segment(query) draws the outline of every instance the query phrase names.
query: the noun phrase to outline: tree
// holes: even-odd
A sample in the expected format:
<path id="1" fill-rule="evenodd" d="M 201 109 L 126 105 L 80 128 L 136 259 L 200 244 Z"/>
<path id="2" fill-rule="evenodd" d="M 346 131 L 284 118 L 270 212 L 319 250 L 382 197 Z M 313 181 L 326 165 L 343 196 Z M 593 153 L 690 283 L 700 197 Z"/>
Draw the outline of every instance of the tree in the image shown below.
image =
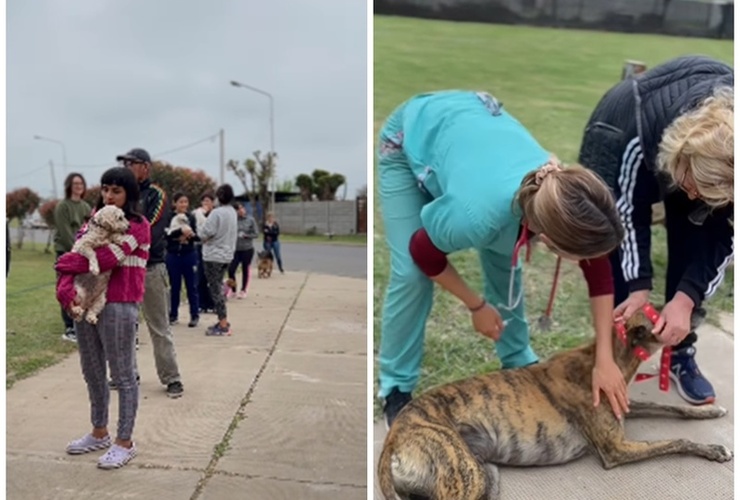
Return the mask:
<path id="1" fill-rule="evenodd" d="M 49 253 L 54 232 L 55 232 L 56 228 L 54 216 L 55 209 L 59 202 L 57 199 L 53 199 L 47 201 L 40 206 L 39 213 L 49 229 L 47 243 L 44 253 Z"/>
<path id="2" fill-rule="evenodd" d="M 302 201 L 311 201 L 313 194 L 314 190 L 314 186 L 312 177 L 306 174 L 301 174 L 296 177 L 295 182 L 296 186 L 299 188 Z"/>
<path id="3" fill-rule="evenodd" d="M 200 197 L 207 192 L 215 192 L 217 186 L 216 181 L 202 170 L 195 170 L 185 167 L 176 166 L 163 162 L 156 161 L 152 163 L 151 176 L 151 181 L 163 188 L 167 195 L 170 203 L 173 202 L 172 198 L 176 192 L 183 192 L 188 197 L 191 209 L 200 205 Z"/>
<path id="4" fill-rule="evenodd" d="M 295 182 L 291 179 L 285 179 L 277 183 L 275 187 L 275 191 L 277 192 L 290 193 L 294 192 L 295 188 Z"/>
<path id="5" fill-rule="evenodd" d="M 252 208 L 252 213 L 260 224 L 264 221 L 264 214 L 271 210 L 269 192 L 269 183 L 273 176 L 275 171 L 275 161 L 277 154 L 273 152 L 269 152 L 263 157 L 260 150 L 253 152 L 255 159 L 248 159 L 244 161 L 242 168 L 237 160 L 229 160 L 227 167 L 235 174 L 242 184 L 250 200 Z M 256 200 L 259 200 L 262 207 L 262 216 L 258 216 L 256 208 Z M 248 178 L 251 183 L 251 188 L 247 180 Z"/>
<path id="6" fill-rule="evenodd" d="M 90 206 L 90 207 L 94 209 L 98 202 L 100 194 L 100 185 L 96 185 L 87 188 L 85 194 L 83 198 Z"/>
<path id="7" fill-rule="evenodd" d="M 174 166 L 168 163 L 155 161 L 152 165 L 150 178 L 152 182 L 160 186 L 166 192 L 170 205 L 173 201 L 172 197 L 177 192 L 184 192 L 189 200 L 192 209 L 200 205 L 200 196 L 206 192 L 215 192 L 216 186 L 215 180 L 201 170 L 195 170 L 185 167 Z M 97 205 L 100 194 L 100 186 L 96 185 L 88 188 L 83 199 L 93 208 Z"/>
<path id="8" fill-rule="evenodd" d="M 335 173 L 331 174 L 324 170 L 317 169 L 313 171 L 312 175 L 314 187 L 314 192 L 320 201 L 324 201 L 335 200 L 337 191 L 340 186 L 344 184 L 346 179 L 343 175 Z"/>
<path id="9" fill-rule="evenodd" d="M 28 188 L 20 188 L 6 194 L 6 212 L 8 220 L 17 219 L 19 223 L 18 228 L 18 249 L 22 248 L 24 234 L 23 227 L 23 222 L 26 217 L 34 212 L 40 203 L 40 198 L 37 193 Z"/>

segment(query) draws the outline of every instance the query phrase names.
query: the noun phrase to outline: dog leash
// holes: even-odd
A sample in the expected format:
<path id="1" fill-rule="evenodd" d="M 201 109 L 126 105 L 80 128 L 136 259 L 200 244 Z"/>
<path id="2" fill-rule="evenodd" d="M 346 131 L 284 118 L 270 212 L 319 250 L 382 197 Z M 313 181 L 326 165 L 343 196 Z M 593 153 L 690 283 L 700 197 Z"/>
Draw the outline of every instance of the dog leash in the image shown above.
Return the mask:
<path id="1" fill-rule="evenodd" d="M 661 391 L 666 392 L 669 390 L 670 386 L 669 372 L 670 368 L 671 350 L 671 346 L 666 346 L 662 349 L 661 362 L 659 372 L 659 386 Z M 651 304 L 647 303 L 641 308 L 653 325 L 655 325 L 661 316 Z M 627 346 L 626 327 L 623 321 L 619 321 L 615 323 L 615 330 L 618 337 L 625 347 Z M 642 361 L 646 361 L 650 356 L 647 350 L 640 346 L 634 348 L 634 354 Z M 638 373 L 635 378 L 635 382 L 640 382 L 648 379 L 655 378 L 655 374 Z"/>

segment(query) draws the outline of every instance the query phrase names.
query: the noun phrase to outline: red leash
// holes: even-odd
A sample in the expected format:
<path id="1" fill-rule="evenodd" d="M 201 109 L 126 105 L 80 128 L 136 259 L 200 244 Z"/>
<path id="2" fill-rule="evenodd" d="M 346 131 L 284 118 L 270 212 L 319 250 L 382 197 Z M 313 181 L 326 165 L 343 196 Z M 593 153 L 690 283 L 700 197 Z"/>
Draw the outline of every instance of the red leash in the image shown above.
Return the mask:
<path id="1" fill-rule="evenodd" d="M 668 392 L 670 385 L 669 372 L 670 368 L 671 350 L 671 346 L 665 346 L 662 350 L 660 370 L 659 371 L 659 387 L 664 392 Z M 660 316 L 656 309 L 649 303 L 643 306 L 642 310 L 653 324 L 656 324 Z M 615 322 L 615 329 L 618 337 L 625 346 L 627 347 L 626 328 L 623 322 Z M 642 361 L 646 361 L 650 356 L 644 348 L 637 346 L 634 351 L 635 355 Z M 636 383 L 655 377 L 655 374 L 638 373 L 635 378 Z"/>
<path id="2" fill-rule="evenodd" d="M 562 258 L 558 255 L 556 263 L 556 267 L 553 280 L 553 284 L 551 290 L 545 314 L 545 318 L 550 318 L 552 313 L 558 280 L 560 271 Z"/>
<path id="3" fill-rule="evenodd" d="M 661 362 L 659 372 L 659 386 L 662 391 L 667 392 L 670 388 L 670 380 L 669 376 L 671 355 L 672 350 L 670 346 L 666 346 L 662 349 Z M 558 256 L 551 290 L 544 318 L 548 321 L 551 316 L 555 298 L 562 258 Z M 659 312 L 650 304 L 648 303 L 643 306 L 643 311 L 651 322 L 655 325 L 660 317 Z M 623 322 L 615 322 L 615 327 L 617 334 L 624 345 L 627 346 L 626 332 L 626 328 Z M 636 356 L 643 361 L 649 359 L 650 355 L 644 348 L 637 346 L 634 351 Z M 635 382 L 639 382 L 653 378 L 657 375 L 654 374 L 638 373 L 635 378 Z M 519 249 L 525 243 L 527 243 L 527 261 L 529 261 L 530 247 L 527 240 L 518 242 L 515 248 L 515 259 Z"/>

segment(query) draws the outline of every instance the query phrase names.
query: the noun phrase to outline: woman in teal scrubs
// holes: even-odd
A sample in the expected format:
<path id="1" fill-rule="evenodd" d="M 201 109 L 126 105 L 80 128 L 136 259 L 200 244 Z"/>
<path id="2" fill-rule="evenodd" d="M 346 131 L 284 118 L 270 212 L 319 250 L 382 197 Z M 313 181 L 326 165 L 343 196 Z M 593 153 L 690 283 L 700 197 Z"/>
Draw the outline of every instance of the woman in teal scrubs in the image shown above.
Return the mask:
<path id="1" fill-rule="evenodd" d="M 430 313 L 435 282 L 460 299 L 469 308 L 475 330 L 496 341 L 495 348 L 504 369 L 525 366 L 538 360 L 530 345 L 522 295 L 521 269 L 515 258 L 518 248 L 535 234 L 559 256 L 579 261 L 589 284 L 601 369 L 594 372 L 595 404 L 601 386 L 613 407 L 626 409 L 626 388 L 611 355 L 613 288 L 607 254 L 620 244 L 624 232 L 610 191 L 594 173 L 579 167 L 563 169 L 557 159 L 538 144 L 531 134 L 488 93 L 452 90 L 417 95 L 399 106 L 387 120 L 380 133 L 378 166 L 383 221 L 391 258 L 391 272 L 383 308 L 379 368 L 380 396 L 384 401 L 384 410 L 388 426 L 409 400 L 417 382 L 422 357 L 425 324 Z M 447 260 L 448 253 L 475 248 L 479 254 L 485 283 L 484 297 L 471 289 Z"/>

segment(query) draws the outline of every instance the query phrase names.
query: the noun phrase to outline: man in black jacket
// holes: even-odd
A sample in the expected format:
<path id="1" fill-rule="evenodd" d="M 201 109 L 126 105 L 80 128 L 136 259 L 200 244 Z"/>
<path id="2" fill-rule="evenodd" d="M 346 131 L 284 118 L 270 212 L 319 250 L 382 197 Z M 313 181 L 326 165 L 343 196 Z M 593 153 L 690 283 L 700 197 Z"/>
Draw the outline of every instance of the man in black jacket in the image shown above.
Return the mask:
<path id="1" fill-rule="evenodd" d="M 687 56 L 673 59 L 631 79 L 622 81 L 610 89 L 597 105 L 586 127 L 579 157 L 579 163 L 599 173 L 613 191 L 626 235 L 621 247 L 611 255 L 615 286 L 615 318 L 629 317 L 647 301 L 652 288 L 651 243 L 652 204 L 664 202 L 667 237 L 668 263 L 664 307 L 655 331 L 666 344 L 673 346 L 670 375 L 682 397 L 693 405 L 715 401 L 713 386 L 699 371 L 695 359 L 696 327 L 705 314 L 701 304 L 717 291 L 734 253 L 733 208 L 734 155 L 732 148 L 734 138 L 732 97 L 734 93 L 733 69 L 724 63 L 700 56 Z M 701 127 L 704 135 L 698 141 L 694 136 Z M 711 140 L 715 140 L 711 151 L 703 150 Z"/>
<path id="2" fill-rule="evenodd" d="M 165 233 L 167 221 L 165 216 L 168 211 L 166 193 L 157 185 L 150 182 L 151 159 L 147 151 L 138 147 L 116 158 L 134 173 L 139 183 L 140 193 L 140 211 L 151 224 L 151 244 L 146 270 L 145 292 L 142 307 L 144 317 L 151 336 L 157 372 L 161 383 L 166 386 L 167 395 L 172 398 L 182 397 L 183 391 L 169 319 L 170 292 L 165 261 L 166 240 Z"/>

